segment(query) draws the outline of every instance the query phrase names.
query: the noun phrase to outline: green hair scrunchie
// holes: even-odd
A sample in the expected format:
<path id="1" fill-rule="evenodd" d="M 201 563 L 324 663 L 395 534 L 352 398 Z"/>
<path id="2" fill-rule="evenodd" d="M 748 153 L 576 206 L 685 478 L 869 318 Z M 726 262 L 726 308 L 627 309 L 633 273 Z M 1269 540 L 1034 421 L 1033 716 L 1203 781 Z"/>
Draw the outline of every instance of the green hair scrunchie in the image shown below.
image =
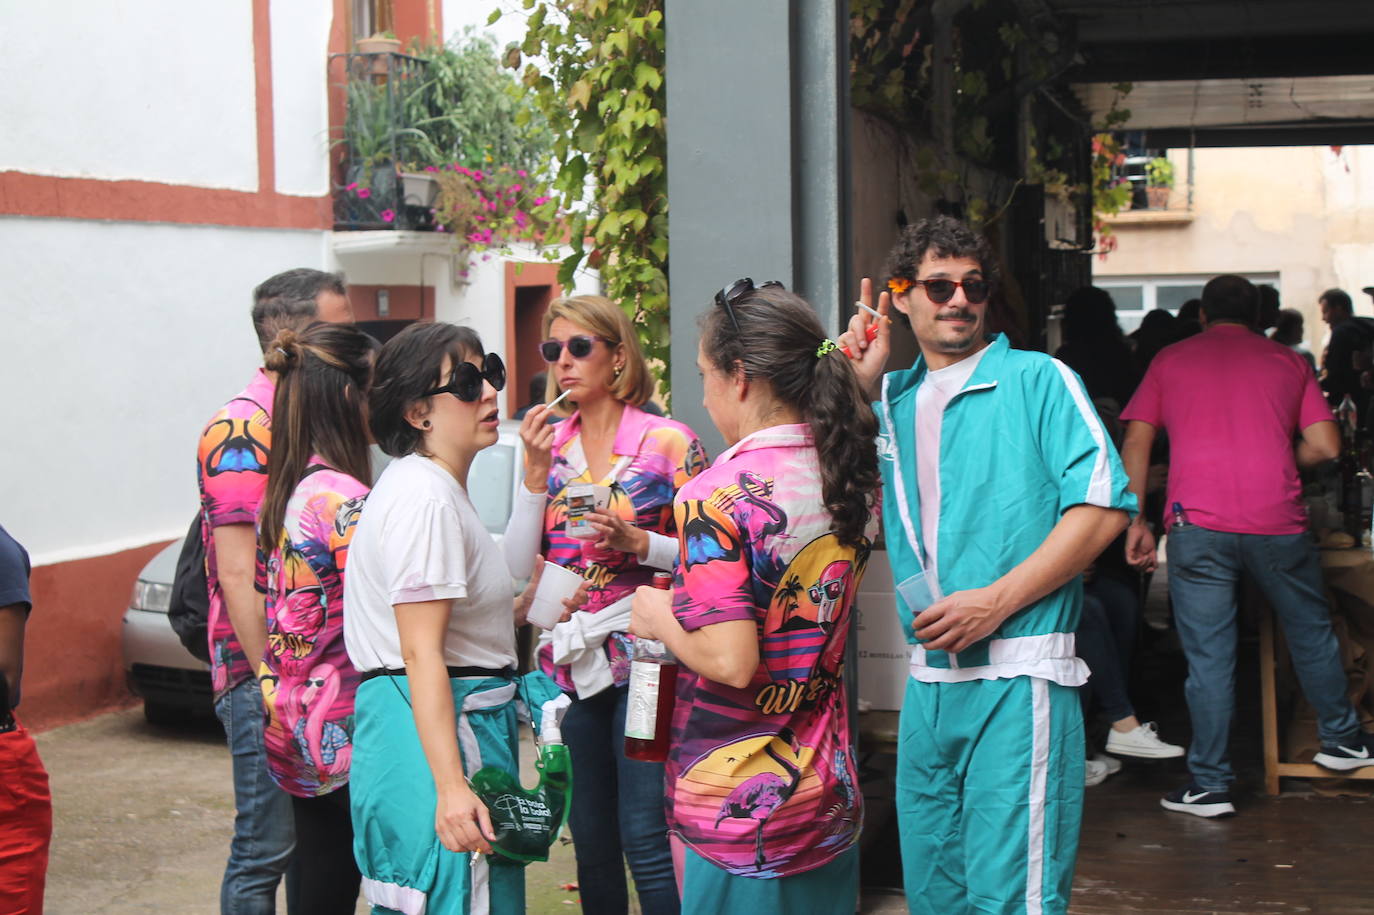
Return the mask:
<path id="1" fill-rule="evenodd" d="M 817 358 L 821 358 L 839 348 L 838 344 L 834 340 L 828 339 L 824 339 L 818 347 L 815 354 Z"/>

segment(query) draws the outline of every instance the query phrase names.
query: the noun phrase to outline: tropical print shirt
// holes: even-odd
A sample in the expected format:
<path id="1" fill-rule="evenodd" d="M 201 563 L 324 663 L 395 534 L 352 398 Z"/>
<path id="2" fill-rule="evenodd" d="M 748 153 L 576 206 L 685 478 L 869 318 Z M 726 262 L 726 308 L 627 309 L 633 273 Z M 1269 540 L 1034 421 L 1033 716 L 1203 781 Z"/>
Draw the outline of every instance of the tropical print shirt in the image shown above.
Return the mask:
<path id="1" fill-rule="evenodd" d="M 545 559 L 570 569 L 591 581 L 588 600 L 580 612 L 594 613 L 633 593 L 637 586 L 650 584 L 655 569 L 641 565 L 634 554 L 595 548 L 596 539 L 577 539 L 566 534 L 567 488 L 573 484 L 590 483 L 611 487 L 609 512 L 644 530 L 675 537 L 677 530 L 673 515 L 673 497 L 681 486 L 706 468 L 706 454 L 694 432 L 684 424 L 626 405 L 612 449 L 610 473 L 603 479 L 594 479 L 581 447 L 580 412 L 558 424 L 553 444 L 553 460 L 548 480 L 548 499 L 545 512 L 543 547 Z M 620 631 L 608 637 L 605 646 L 615 686 L 628 684 L 631 636 Z M 552 648 L 546 645 L 540 652 L 541 668 L 566 691 L 574 690 L 568 667 L 552 664 Z"/>
<path id="2" fill-rule="evenodd" d="M 256 525 L 258 510 L 266 489 L 271 417 L 275 386 L 264 370 L 259 369 L 248 386 L 216 413 L 204 429 L 199 441 L 197 469 L 202 511 L 202 535 L 205 545 L 207 579 L 209 596 L 207 622 L 213 692 L 216 701 L 252 675 L 252 667 L 234 633 L 220 587 L 216 554 L 212 532 L 218 526 L 233 524 Z"/>
<path id="3" fill-rule="evenodd" d="M 287 504 L 280 543 L 260 565 L 268 625 L 267 647 L 259 671 L 267 716 L 264 730 L 269 772 L 280 788 L 303 798 L 330 793 L 348 782 L 354 715 L 354 699 L 360 676 L 349 661 L 344 642 L 343 587 L 349 546 L 368 492 L 366 484 L 326 466 L 317 457 Z"/>
<path id="4" fill-rule="evenodd" d="M 710 469 L 681 488 L 675 505 L 681 553 L 674 586 L 673 611 L 688 632 L 721 622 L 748 620 L 758 625 L 760 664 L 749 686 L 739 689 L 711 681 L 679 667 L 671 746 L 666 771 L 669 828 L 701 855 L 732 874 L 763 878 L 789 876 L 822 866 L 857 842 L 861 824 L 861 799 L 853 750 L 849 743 L 843 665 L 850 615 L 879 521 L 875 510 L 860 548 L 844 546 L 830 530 L 832 521 L 822 502 L 818 457 L 808 425 L 780 425 L 753 433 L 723 454 Z"/>

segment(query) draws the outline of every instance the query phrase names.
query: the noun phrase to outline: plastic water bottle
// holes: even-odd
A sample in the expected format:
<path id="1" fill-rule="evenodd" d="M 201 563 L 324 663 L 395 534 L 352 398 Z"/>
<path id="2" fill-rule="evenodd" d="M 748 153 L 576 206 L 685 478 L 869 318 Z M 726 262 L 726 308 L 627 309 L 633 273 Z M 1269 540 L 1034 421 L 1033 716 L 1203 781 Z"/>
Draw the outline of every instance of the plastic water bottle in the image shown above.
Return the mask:
<path id="1" fill-rule="evenodd" d="M 626 717 L 624 751 L 627 758 L 651 762 L 662 762 L 667 760 L 676 687 L 677 661 L 661 641 L 637 638 L 633 645 Z M 652 587 L 671 590 L 673 576 L 666 572 L 655 572 Z"/>

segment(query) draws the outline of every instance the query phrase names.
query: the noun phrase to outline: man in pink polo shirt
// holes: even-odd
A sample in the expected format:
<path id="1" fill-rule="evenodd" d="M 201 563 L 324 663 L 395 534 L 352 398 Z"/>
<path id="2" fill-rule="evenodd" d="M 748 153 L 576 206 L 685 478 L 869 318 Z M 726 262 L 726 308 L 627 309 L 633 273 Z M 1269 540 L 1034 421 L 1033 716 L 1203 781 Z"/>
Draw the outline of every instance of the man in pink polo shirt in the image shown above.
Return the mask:
<path id="1" fill-rule="evenodd" d="M 1185 689 L 1194 733 L 1187 760 L 1193 782 L 1160 800 L 1164 808 L 1210 818 L 1233 814 L 1228 739 L 1234 703 L 1237 583 L 1247 572 L 1266 595 L 1282 623 L 1305 695 L 1316 709 L 1322 746 L 1314 761 L 1341 772 L 1374 764 L 1374 740 L 1363 732 L 1350 701 L 1325 598 L 1317 550 L 1307 531 L 1297 470 L 1338 457 L 1340 442 L 1337 426 L 1312 373 L 1299 354 L 1253 331 L 1259 300 L 1254 286 L 1242 278 L 1228 275 L 1212 279 L 1203 290 L 1203 333 L 1163 349 L 1156 357 L 1121 418 L 1128 423 L 1122 454 L 1132 490 L 1143 501 L 1151 445 L 1158 430 L 1168 431 L 1171 451 L 1166 513 L 1169 587 L 1180 637 L 1190 669 Z M 1155 560 L 1155 540 L 1141 516 L 1128 528 L 1127 558 L 1135 567 L 1150 568 Z"/>

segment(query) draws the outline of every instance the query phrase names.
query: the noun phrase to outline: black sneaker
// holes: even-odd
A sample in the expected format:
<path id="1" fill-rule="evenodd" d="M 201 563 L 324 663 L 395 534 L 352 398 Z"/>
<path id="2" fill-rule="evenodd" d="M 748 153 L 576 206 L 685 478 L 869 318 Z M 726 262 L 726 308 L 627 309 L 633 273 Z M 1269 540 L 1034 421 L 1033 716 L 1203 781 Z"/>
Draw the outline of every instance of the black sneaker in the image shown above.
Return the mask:
<path id="1" fill-rule="evenodd" d="M 1374 765 L 1374 735 L 1361 732 L 1348 746 L 1346 742 L 1323 744 L 1320 750 L 1314 757 L 1313 761 L 1326 768 L 1339 771 L 1349 771 L 1368 766 Z"/>
<path id="2" fill-rule="evenodd" d="M 1194 783 L 1173 792 L 1161 799 L 1161 806 L 1169 810 L 1188 813 L 1199 817 L 1212 818 L 1235 815 L 1235 809 L 1230 800 L 1229 792 L 1220 792 L 1206 791 Z"/>

